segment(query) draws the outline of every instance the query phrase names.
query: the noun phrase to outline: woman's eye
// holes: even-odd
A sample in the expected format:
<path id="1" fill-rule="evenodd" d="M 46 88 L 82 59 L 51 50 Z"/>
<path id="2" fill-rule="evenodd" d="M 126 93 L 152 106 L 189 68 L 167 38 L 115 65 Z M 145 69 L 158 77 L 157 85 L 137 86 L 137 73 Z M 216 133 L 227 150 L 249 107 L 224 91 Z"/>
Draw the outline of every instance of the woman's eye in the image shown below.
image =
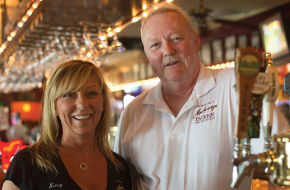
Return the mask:
<path id="1" fill-rule="evenodd" d="M 73 93 L 66 93 L 61 97 L 72 97 L 73 95 Z"/>
<path id="2" fill-rule="evenodd" d="M 89 97 L 90 96 L 94 96 L 98 95 L 98 92 L 96 91 L 91 91 L 87 93 Z"/>

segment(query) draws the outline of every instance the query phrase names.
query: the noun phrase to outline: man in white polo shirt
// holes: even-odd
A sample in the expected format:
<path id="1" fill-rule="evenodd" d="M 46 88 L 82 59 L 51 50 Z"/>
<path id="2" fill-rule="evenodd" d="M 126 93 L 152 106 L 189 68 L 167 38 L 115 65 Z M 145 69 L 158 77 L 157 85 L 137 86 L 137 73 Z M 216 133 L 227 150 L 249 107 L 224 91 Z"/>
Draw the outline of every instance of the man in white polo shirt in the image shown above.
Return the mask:
<path id="1" fill-rule="evenodd" d="M 165 4 L 150 12 L 149 16 L 142 21 L 141 36 L 145 52 L 152 68 L 161 81 L 157 86 L 142 94 L 130 103 L 122 113 L 119 123 L 119 130 L 116 138 L 115 151 L 122 155 L 131 165 L 137 174 L 136 179 L 138 189 L 159 190 L 229 190 L 232 177 L 232 155 L 234 140 L 235 117 L 237 112 L 237 97 L 234 87 L 236 81 L 233 69 L 219 70 L 210 70 L 200 64 L 199 50 L 200 40 L 198 35 L 185 12 L 175 5 Z M 281 113 L 275 110 L 273 134 L 284 131 L 289 127 L 285 119 L 281 117 Z M 246 178 L 240 186 L 240 189 L 250 189 L 250 178 Z"/>

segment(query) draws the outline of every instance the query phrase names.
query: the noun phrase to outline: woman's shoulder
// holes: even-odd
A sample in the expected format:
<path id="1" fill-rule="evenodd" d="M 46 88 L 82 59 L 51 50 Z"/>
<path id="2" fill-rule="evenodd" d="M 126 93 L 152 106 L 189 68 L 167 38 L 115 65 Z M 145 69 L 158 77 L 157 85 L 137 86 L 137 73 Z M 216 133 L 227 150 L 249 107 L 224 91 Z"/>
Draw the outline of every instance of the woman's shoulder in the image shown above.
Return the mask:
<path id="1" fill-rule="evenodd" d="M 5 177 L 3 181 L 8 180 L 12 181 L 16 186 L 21 187 L 22 187 L 23 183 L 21 182 L 25 181 L 20 179 L 24 179 L 23 176 L 24 175 L 28 175 L 28 177 L 30 172 L 31 174 L 31 167 L 33 164 L 32 157 L 31 148 L 28 147 L 18 151 L 13 157 L 10 164 L 9 163 L 9 167 L 5 175 Z"/>
<path id="2" fill-rule="evenodd" d="M 115 152 L 113 152 L 113 154 L 114 158 L 118 160 L 118 161 L 125 162 L 127 161 L 121 156 Z"/>
<path id="3" fill-rule="evenodd" d="M 124 159 L 126 158 L 124 158 L 120 155 L 114 152 L 113 151 L 113 155 L 116 160 L 121 164 L 121 169 L 122 167 L 124 171 L 125 168 L 125 172 L 127 170 L 129 166 L 127 161 Z"/>
<path id="4" fill-rule="evenodd" d="M 18 170 L 16 171 L 22 170 L 20 171 L 26 170 L 32 166 L 33 164 L 33 156 L 31 150 L 31 148 L 27 147 L 26 148 L 19 150 L 15 155 L 11 157 L 11 161 L 9 165 L 9 167 L 7 173 L 14 172 L 12 171 Z"/>
<path id="5" fill-rule="evenodd" d="M 32 151 L 30 147 L 26 147 L 26 148 L 19 150 L 14 156 L 12 160 L 19 160 L 19 159 L 27 161 L 29 160 L 29 161 L 33 160 L 33 158 Z"/>
<path id="6" fill-rule="evenodd" d="M 118 171 L 115 167 L 112 166 L 108 168 L 111 168 L 107 171 L 109 172 L 108 174 L 109 178 L 108 181 L 108 185 L 107 189 L 114 189 L 121 188 L 125 190 L 127 190 L 131 189 L 132 185 L 130 172 L 129 167 L 125 159 L 121 156 L 114 152 L 113 151 L 113 155 L 115 159 L 119 162 L 121 166 L 120 167 Z"/>

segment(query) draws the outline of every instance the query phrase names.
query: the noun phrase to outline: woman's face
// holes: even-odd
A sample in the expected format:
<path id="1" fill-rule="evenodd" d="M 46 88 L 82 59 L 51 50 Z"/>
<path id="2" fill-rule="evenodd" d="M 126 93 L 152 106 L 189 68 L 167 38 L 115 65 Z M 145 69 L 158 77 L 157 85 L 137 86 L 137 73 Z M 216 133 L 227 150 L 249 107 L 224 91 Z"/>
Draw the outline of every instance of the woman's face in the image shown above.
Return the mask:
<path id="1" fill-rule="evenodd" d="M 95 129 L 99 122 L 104 108 L 104 103 L 101 88 L 97 81 L 93 78 L 89 78 L 86 82 L 82 88 L 75 92 L 68 92 L 60 96 L 56 101 L 56 112 L 61 122 L 63 129 L 63 135 L 62 139 L 71 139 L 82 137 L 93 137 L 95 133 Z"/>

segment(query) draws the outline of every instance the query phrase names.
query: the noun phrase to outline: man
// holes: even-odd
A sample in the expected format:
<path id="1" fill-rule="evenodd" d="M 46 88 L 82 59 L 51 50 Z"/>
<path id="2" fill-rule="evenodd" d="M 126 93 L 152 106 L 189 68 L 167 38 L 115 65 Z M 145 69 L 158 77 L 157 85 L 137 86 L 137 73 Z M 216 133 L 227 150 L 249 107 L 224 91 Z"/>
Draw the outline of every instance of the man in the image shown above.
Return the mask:
<path id="1" fill-rule="evenodd" d="M 143 21 L 141 29 L 141 36 L 145 52 L 153 70 L 161 81 L 157 86 L 142 94 L 126 107 L 121 116 L 119 123 L 119 131 L 116 138 L 115 151 L 119 153 L 126 158 L 138 174 L 137 182 L 140 189 L 157 190 L 223 190 L 230 189 L 232 170 L 232 155 L 234 140 L 235 116 L 237 112 L 237 96 L 233 87 L 236 81 L 233 69 L 221 70 L 209 70 L 200 64 L 199 51 L 200 40 L 198 34 L 191 25 L 189 17 L 176 5 L 164 4 L 150 13 Z M 285 131 L 288 125 L 284 125 L 285 119 L 278 120 L 274 118 L 275 125 L 286 127 L 278 131 Z M 250 179 L 245 179 L 240 189 L 250 189 Z M 274 128 L 272 132 L 277 133 L 278 128 Z"/>

